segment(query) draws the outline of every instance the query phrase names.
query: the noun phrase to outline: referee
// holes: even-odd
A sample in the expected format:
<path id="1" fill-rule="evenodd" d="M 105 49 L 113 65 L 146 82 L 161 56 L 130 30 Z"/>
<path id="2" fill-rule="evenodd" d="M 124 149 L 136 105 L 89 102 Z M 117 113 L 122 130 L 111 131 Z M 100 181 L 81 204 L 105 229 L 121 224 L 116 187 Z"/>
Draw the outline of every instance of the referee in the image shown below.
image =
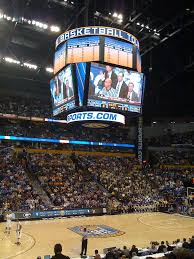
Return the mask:
<path id="1" fill-rule="evenodd" d="M 84 231 L 82 239 L 82 241 L 81 254 L 79 255 L 84 256 L 82 255 L 86 256 L 87 252 L 88 237 L 87 236 L 87 230 L 85 227 L 84 230 L 82 231 Z"/>

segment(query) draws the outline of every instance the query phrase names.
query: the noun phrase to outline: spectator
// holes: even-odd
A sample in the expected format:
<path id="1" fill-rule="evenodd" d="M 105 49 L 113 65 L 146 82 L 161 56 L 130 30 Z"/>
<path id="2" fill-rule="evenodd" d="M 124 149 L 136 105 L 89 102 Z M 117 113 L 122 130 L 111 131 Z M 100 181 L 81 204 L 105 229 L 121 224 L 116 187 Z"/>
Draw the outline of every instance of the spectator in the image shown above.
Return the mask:
<path id="1" fill-rule="evenodd" d="M 101 257 L 98 251 L 99 250 L 95 250 L 95 254 L 94 259 L 101 259 Z"/>
<path id="2" fill-rule="evenodd" d="M 132 245 L 132 247 L 130 251 L 131 256 L 133 256 L 133 253 L 136 253 L 134 255 L 135 257 L 138 253 L 138 248 L 134 245 Z"/>
<path id="3" fill-rule="evenodd" d="M 54 253 L 55 253 L 54 257 L 53 255 L 51 259 L 71 259 L 69 257 L 62 254 L 62 248 L 61 244 L 56 244 L 54 248 Z"/>
<path id="4" fill-rule="evenodd" d="M 183 240 L 182 247 L 186 249 L 189 249 L 189 244 L 186 240 L 186 238 L 183 238 Z"/>
<path id="5" fill-rule="evenodd" d="M 125 255 L 128 259 L 130 255 L 130 253 L 129 248 L 128 250 L 126 246 L 124 246 L 122 251 L 123 255 Z"/>
<path id="6" fill-rule="evenodd" d="M 180 240 L 181 239 L 177 239 L 176 244 L 176 248 L 180 248 L 184 245 L 183 244 Z"/>
<path id="7" fill-rule="evenodd" d="M 161 241 L 161 244 L 158 248 L 158 253 L 165 253 L 167 250 L 166 245 L 165 247 L 164 241 Z"/>

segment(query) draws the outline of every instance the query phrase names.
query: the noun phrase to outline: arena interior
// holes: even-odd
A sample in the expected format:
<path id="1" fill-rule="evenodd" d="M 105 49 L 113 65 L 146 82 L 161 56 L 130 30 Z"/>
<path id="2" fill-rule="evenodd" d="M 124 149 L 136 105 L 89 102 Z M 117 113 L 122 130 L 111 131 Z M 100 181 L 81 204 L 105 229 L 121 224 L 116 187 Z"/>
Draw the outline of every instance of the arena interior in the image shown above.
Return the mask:
<path id="1" fill-rule="evenodd" d="M 104 1 L 90 0 L 0 0 L 0 259 L 61 259 L 89 258 L 100 259 L 131 259 L 158 258 L 189 259 L 194 258 L 194 77 L 194 40 L 193 33 L 194 5 L 192 0 L 169 1 L 163 0 L 108 0 Z"/>

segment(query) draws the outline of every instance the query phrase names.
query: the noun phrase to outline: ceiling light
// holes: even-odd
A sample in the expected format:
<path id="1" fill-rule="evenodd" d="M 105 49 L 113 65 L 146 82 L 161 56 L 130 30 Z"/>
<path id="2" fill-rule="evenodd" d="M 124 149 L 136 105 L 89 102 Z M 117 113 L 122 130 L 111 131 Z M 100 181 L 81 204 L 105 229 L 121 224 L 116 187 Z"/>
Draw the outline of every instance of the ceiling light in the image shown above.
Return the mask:
<path id="1" fill-rule="evenodd" d="M 37 65 L 32 64 L 28 63 L 27 63 L 22 64 L 26 67 L 28 67 L 28 68 L 36 70 L 37 69 Z"/>
<path id="2" fill-rule="evenodd" d="M 47 24 L 43 24 L 43 28 L 46 29 L 48 28 L 48 25 Z"/>
<path id="3" fill-rule="evenodd" d="M 20 61 L 13 59 L 9 57 L 5 57 L 4 60 L 9 63 L 20 64 Z"/>
<path id="4" fill-rule="evenodd" d="M 46 70 L 47 72 L 52 73 L 53 73 L 53 68 L 49 67 L 47 67 Z"/>
<path id="5" fill-rule="evenodd" d="M 118 17 L 118 19 L 123 19 L 123 15 L 121 14 L 119 14 Z"/>
<path id="6" fill-rule="evenodd" d="M 57 26 L 50 26 L 50 30 L 53 32 L 59 32 L 60 30 L 61 29 Z"/>

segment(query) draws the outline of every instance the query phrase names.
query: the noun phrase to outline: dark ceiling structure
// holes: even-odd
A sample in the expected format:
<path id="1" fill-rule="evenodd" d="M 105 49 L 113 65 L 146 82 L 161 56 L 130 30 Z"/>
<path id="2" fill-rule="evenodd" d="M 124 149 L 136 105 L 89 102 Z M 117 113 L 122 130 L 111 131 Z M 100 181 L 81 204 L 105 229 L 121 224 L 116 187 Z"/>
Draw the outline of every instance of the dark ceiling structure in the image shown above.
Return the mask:
<path id="1" fill-rule="evenodd" d="M 143 70 L 146 76 L 146 87 L 144 101 L 144 114 L 145 118 L 150 118 L 158 116 L 194 116 L 193 104 L 194 96 L 194 75 L 193 77 L 194 68 L 193 64 L 194 58 L 194 39 L 193 35 L 194 27 L 194 10 L 193 1 L 185 0 L 118 0 L 43 0 L 39 1 L 35 0 L 0 0 L 0 13 L 5 14 L 13 19 L 0 19 L 0 93 L 8 94 L 4 90 L 12 92 L 12 88 L 17 89 L 17 86 L 21 88 L 18 92 L 32 92 L 36 93 L 39 98 L 49 98 L 49 81 L 52 75 L 45 72 L 45 67 L 52 66 L 55 41 L 59 33 L 72 28 L 90 25 L 99 25 L 116 27 L 127 31 L 136 36 L 140 42 L 140 46 Z M 38 68 L 34 71 L 15 66 L 15 64 L 6 64 L 3 58 L 7 56 L 27 63 L 37 64 Z M 27 21 L 39 21 L 49 26 L 55 25 L 60 27 L 60 32 L 55 32 L 34 25 Z"/>

